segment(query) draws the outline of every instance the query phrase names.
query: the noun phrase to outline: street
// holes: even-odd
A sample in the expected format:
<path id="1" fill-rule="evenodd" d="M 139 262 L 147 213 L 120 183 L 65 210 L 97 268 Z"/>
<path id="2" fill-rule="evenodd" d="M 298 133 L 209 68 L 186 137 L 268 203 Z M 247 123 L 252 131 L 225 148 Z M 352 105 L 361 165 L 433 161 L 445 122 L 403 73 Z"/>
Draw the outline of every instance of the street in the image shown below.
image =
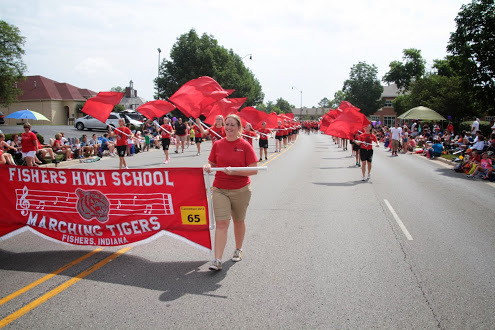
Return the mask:
<path id="1" fill-rule="evenodd" d="M 492 328 L 495 323 L 495 187 L 493 183 L 470 180 L 440 162 L 409 154 L 393 157 L 381 147 L 375 149 L 370 181 L 361 182 L 361 170 L 357 168 L 350 149 L 344 152 L 325 135 L 301 133 L 296 143 L 279 153 L 273 153 L 275 143 L 270 139 L 270 159 L 259 164 L 269 168 L 252 177 L 253 193 L 246 221 L 247 231 L 242 262 L 229 261 L 235 247 L 231 225 L 222 271 L 212 272 L 207 269 L 213 256 L 167 236 L 125 250 L 64 245 L 44 239 L 28 231 L 0 242 L 0 324 L 13 329 L 84 329 L 243 328 L 323 329 L 334 328 Z M 200 167 L 206 163 L 211 143 L 202 143 L 202 154 L 196 157 L 196 146 L 191 146 L 183 153 L 175 154 L 171 145 L 171 163 L 165 166 L 162 150 L 154 150 L 127 158 L 128 168 L 161 167 Z M 118 169 L 118 158 L 104 157 L 101 161 L 75 165 L 87 169 Z M 6 297 L 68 264 L 64 270 L 14 297 Z M 21 309 L 35 301 L 32 309 Z M 74 264 L 74 260 L 84 256 L 84 260 Z"/>

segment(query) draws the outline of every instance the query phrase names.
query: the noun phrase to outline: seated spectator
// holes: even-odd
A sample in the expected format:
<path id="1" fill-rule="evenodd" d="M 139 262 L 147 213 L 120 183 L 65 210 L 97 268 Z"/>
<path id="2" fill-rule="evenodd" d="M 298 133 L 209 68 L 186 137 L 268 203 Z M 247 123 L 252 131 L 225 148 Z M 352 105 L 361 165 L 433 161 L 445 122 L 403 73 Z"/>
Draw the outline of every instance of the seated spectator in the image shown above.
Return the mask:
<path id="1" fill-rule="evenodd" d="M 10 146 L 6 141 L 5 143 L 5 135 L 2 133 L 0 133 L 0 154 L 2 158 L 3 158 L 5 162 L 0 162 L 0 164 L 4 164 L 6 163 L 10 165 L 16 165 L 13 158 L 11 154 L 6 151 L 8 151 L 12 150 L 16 151 L 18 150 L 14 147 Z"/>
<path id="2" fill-rule="evenodd" d="M 71 143 L 71 149 L 74 158 L 85 158 L 82 156 L 83 152 L 79 138 L 75 138 L 73 143 Z"/>
<path id="3" fill-rule="evenodd" d="M 55 140 L 53 144 L 53 151 L 56 153 L 65 155 L 64 156 L 64 160 L 72 160 L 72 156 L 71 147 L 67 145 L 65 145 L 62 141 L 62 135 L 58 132 L 55 136 Z"/>
<path id="4" fill-rule="evenodd" d="M 480 164 L 476 165 L 475 169 L 473 173 L 468 175 L 468 177 L 475 177 L 480 171 L 483 175 L 483 179 L 488 179 L 489 175 L 492 173 L 493 169 L 493 165 L 492 160 L 488 157 L 488 153 L 484 152 L 481 159 Z"/>
<path id="5" fill-rule="evenodd" d="M 471 147 L 472 150 L 477 150 L 481 152 L 484 150 L 485 146 L 485 140 L 483 135 L 478 135 L 477 137 L 478 141 L 474 143 Z"/>
<path id="6" fill-rule="evenodd" d="M 92 156 L 94 149 L 92 145 L 90 145 L 86 134 L 82 135 L 82 139 L 80 143 L 80 145 L 82 153 L 79 154 L 79 158 L 86 158 Z"/>
<path id="7" fill-rule="evenodd" d="M 428 158 L 433 159 L 436 157 L 440 157 L 442 153 L 443 149 L 443 145 L 441 144 L 439 140 L 435 140 L 434 143 L 428 151 Z"/>
<path id="8" fill-rule="evenodd" d="M 103 151 L 107 150 L 110 152 L 110 156 L 115 156 L 115 144 L 114 142 L 109 140 L 108 135 L 108 133 L 105 133 L 102 138 L 101 143 L 101 147 Z"/>
<path id="9" fill-rule="evenodd" d="M 98 139 L 96 134 L 93 134 L 91 139 L 89 141 L 89 146 L 91 146 L 93 148 L 92 153 L 94 155 L 99 155 L 100 151 L 101 144 L 99 140 Z"/>
<path id="10" fill-rule="evenodd" d="M 46 144 L 41 144 L 37 137 L 36 141 L 38 145 L 38 152 L 36 155 L 35 160 L 36 162 L 36 158 L 41 161 L 41 163 L 47 164 L 46 163 L 45 159 L 47 155 L 51 157 L 52 163 L 57 164 L 58 162 L 55 157 L 53 150 L 50 145 Z M 33 131 L 34 134 L 38 133 L 35 131 Z"/>
<path id="11" fill-rule="evenodd" d="M 16 151 L 12 151 L 12 148 L 9 152 L 13 157 L 15 162 L 19 165 L 22 164 L 22 158 L 21 145 L 20 141 L 19 134 L 13 134 L 12 139 L 10 142 L 10 146 L 15 148 Z"/>

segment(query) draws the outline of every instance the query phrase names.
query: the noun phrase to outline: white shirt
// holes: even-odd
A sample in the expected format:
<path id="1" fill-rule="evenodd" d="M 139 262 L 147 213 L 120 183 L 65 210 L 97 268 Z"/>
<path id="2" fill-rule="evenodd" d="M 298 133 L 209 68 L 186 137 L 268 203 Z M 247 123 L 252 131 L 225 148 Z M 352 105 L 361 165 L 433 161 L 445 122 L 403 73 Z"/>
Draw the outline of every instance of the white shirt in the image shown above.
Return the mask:
<path id="1" fill-rule="evenodd" d="M 394 140 L 399 140 L 402 134 L 402 128 L 400 127 L 396 128 L 394 127 L 390 129 L 391 133 L 391 138 Z"/>
<path id="2" fill-rule="evenodd" d="M 479 122 L 475 120 L 472 124 L 471 129 L 471 134 L 475 134 L 478 129 L 479 131 Z"/>

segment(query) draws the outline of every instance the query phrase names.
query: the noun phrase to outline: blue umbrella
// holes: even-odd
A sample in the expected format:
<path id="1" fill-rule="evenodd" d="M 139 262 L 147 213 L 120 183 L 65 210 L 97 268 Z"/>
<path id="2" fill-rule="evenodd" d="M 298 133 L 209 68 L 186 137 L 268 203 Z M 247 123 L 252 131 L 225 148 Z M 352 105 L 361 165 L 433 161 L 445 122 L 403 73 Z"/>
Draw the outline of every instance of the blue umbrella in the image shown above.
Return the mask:
<path id="1" fill-rule="evenodd" d="M 49 121 L 49 119 L 42 114 L 35 111 L 32 111 L 27 109 L 25 110 L 21 110 L 11 113 L 4 118 L 22 119 L 43 120 L 45 120 Z"/>

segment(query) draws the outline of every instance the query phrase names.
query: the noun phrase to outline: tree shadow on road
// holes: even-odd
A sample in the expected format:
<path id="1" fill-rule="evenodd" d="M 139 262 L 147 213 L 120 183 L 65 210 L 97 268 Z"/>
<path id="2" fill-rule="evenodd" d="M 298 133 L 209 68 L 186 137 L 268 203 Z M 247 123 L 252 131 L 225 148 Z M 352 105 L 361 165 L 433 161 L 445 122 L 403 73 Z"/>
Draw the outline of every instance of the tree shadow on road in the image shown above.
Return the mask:
<path id="1" fill-rule="evenodd" d="M 163 292 L 160 296 L 160 301 L 173 301 L 187 294 L 210 296 L 218 298 L 227 298 L 226 296 L 216 295 L 211 293 L 221 287 L 220 282 L 225 278 L 229 268 L 233 266 L 234 262 L 229 260 L 223 264 L 223 270 L 214 272 L 205 269 L 206 261 L 162 262 L 154 262 L 138 256 L 124 254 L 83 279 L 87 280 L 138 287 Z M 47 251 L 14 253 L 0 249 L 0 269 L 4 270 L 50 274 L 66 264 L 86 254 L 89 250 L 81 251 Z M 86 260 L 66 270 L 56 277 L 60 282 L 60 277 L 65 276 L 69 279 L 73 277 L 114 253 L 110 251 L 103 251 L 95 254 Z M 13 292 L 20 288 L 12 289 Z"/>

